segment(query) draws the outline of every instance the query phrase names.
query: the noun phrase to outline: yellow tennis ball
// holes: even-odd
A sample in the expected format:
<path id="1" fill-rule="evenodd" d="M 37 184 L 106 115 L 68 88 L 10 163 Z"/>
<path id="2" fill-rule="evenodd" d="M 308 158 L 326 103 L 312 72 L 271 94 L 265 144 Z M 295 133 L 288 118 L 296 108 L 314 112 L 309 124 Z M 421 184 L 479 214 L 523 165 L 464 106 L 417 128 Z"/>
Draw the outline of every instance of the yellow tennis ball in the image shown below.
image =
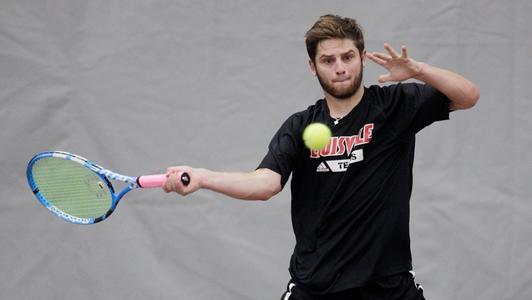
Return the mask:
<path id="1" fill-rule="evenodd" d="M 320 150 L 326 147 L 330 140 L 332 134 L 330 128 L 324 124 L 320 123 L 311 123 L 304 129 L 303 136 L 303 140 L 305 144 L 309 149 L 316 150 Z"/>

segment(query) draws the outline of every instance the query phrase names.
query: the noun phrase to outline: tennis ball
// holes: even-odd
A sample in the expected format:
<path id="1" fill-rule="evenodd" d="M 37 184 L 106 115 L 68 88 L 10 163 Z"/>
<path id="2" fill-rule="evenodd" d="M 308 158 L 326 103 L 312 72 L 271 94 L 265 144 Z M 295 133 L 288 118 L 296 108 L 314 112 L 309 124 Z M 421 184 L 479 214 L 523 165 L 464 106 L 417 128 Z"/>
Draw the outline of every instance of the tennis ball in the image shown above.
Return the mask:
<path id="1" fill-rule="evenodd" d="M 324 124 L 320 123 L 311 123 L 304 129 L 303 134 L 303 140 L 305 144 L 309 149 L 316 150 L 320 150 L 326 147 L 330 140 L 332 134 L 330 128 Z"/>

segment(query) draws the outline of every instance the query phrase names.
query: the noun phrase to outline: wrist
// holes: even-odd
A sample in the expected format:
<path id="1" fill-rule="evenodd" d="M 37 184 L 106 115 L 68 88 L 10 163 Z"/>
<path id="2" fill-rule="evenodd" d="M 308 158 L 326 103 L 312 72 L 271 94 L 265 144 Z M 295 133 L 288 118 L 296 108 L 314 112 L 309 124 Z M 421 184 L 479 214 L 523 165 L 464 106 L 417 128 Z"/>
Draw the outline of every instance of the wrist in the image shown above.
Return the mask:
<path id="1" fill-rule="evenodd" d="M 194 168 L 193 171 L 194 175 L 195 175 L 193 180 L 195 180 L 199 188 L 205 188 L 207 184 L 206 180 L 210 177 L 206 174 L 209 172 L 207 169 L 199 168 Z"/>
<path id="2" fill-rule="evenodd" d="M 413 78 L 423 81 L 423 78 L 425 74 L 426 68 L 426 63 L 422 62 L 419 62 L 418 65 L 417 70 Z"/>

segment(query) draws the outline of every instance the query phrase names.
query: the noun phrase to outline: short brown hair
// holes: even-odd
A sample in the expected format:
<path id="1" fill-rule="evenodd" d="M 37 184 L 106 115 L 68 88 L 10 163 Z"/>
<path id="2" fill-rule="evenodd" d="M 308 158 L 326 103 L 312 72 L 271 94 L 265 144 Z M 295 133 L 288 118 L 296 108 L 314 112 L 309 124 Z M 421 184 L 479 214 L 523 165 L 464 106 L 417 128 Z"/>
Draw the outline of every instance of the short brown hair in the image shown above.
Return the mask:
<path id="1" fill-rule="evenodd" d="M 320 17 L 308 31 L 305 36 L 306 47 L 310 59 L 315 63 L 315 57 L 317 53 L 317 47 L 320 41 L 328 39 L 342 39 L 347 38 L 353 40 L 356 47 L 361 54 L 364 49 L 364 41 L 362 28 L 355 19 L 343 17 L 336 15 L 327 14 Z"/>

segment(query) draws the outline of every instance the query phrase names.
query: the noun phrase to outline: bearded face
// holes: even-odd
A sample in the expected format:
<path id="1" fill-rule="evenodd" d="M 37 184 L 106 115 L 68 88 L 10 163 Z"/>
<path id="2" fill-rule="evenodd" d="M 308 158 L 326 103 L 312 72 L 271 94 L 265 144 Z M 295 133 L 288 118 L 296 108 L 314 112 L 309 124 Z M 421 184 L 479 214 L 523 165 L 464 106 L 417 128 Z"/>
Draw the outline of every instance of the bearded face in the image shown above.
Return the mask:
<path id="1" fill-rule="evenodd" d="M 362 68 L 361 67 L 357 75 L 350 77 L 343 78 L 339 80 L 335 80 L 329 81 L 322 75 L 318 72 L 315 73 L 321 86 L 324 91 L 334 97 L 338 99 L 345 99 L 349 98 L 355 94 L 362 84 L 363 74 Z"/>
<path id="2" fill-rule="evenodd" d="M 319 82 L 325 93 L 337 99 L 347 99 L 354 95 L 362 85 L 363 77 L 363 69 L 365 52 L 360 53 L 351 39 L 329 39 L 322 41 L 318 44 L 316 58 L 314 62 L 310 61 L 311 70 L 317 77 Z"/>

